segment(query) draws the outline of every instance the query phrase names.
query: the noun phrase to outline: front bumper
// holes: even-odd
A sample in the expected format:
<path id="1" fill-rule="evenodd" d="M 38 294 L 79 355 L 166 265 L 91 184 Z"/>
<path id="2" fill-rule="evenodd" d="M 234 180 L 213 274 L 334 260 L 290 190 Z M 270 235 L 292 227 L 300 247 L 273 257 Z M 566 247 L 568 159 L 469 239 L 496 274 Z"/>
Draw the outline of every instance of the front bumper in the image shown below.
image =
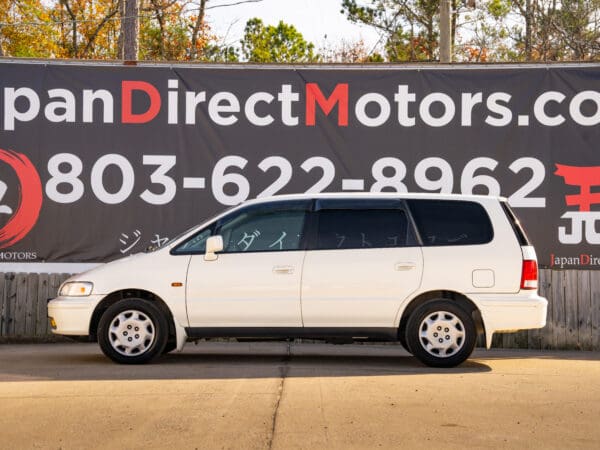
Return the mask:
<path id="1" fill-rule="evenodd" d="M 48 304 L 48 314 L 49 318 L 53 319 L 52 330 L 53 334 L 80 336 L 85 336 L 89 335 L 91 319 L 93 313 L 98 303 L 105 297 L 101 295 L 91 295 L 84 297 L 58 297 L 52 300 Z"/>
<path id="2" fill-rule="evenodd" d="M 492 340 L 493 333 L 508 332 L 514 332 L 520 330 L 541 328 L 546 325 L 548 303 L 546 299 L 536 294 L 530 294 L 525 291 L 521 291 L 520 295 L 511 294 L 506 296 L 494 294 L 486 295 L 476 295 L 470 296 L 479 308 L 484 324 L 486 335 L 486 347 L 490 349 Z"/>

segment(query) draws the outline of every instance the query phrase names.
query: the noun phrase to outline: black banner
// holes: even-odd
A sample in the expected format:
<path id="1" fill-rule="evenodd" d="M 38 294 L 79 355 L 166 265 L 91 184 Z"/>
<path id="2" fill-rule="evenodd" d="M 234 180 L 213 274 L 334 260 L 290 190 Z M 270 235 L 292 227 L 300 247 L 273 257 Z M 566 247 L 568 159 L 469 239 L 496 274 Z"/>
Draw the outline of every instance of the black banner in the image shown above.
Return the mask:
<path id="1" fill-rule="evenodd" d="M 249 198 L 280 193 L 332 191 L 416 191 L 505 195 L 521 220 L 537 250 L 541 266 L 600 269 L 600 65 L 461 67 L 377 67 L 373 68 L 299 67 L 122 66 L 103 64 L 0 61 L 0 262 L 100 262 L 143 250 L 150 245 L 161 245 L 183 230 L 228 207 Z"/>

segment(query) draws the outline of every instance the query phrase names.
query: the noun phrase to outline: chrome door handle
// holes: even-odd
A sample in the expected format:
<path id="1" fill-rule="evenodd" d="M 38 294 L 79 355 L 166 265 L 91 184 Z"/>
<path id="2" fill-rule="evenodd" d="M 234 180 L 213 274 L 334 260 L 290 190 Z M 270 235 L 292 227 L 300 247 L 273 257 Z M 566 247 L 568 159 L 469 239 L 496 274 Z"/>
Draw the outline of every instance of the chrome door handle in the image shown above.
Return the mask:
<path id="1" fill-rule="evenodd" d="M 273 273 L 278 274 L 293 274 L 294 270 L 295 269 L 291 266 L 277 266 L 273 267 Z"/>
<path id="2" fill-rule="evenodd" d="M 414 269 L 417 265 L 413 262 L 400 262 L 395 264 L 395 270 L 398 271 L 406 271 Z"/>

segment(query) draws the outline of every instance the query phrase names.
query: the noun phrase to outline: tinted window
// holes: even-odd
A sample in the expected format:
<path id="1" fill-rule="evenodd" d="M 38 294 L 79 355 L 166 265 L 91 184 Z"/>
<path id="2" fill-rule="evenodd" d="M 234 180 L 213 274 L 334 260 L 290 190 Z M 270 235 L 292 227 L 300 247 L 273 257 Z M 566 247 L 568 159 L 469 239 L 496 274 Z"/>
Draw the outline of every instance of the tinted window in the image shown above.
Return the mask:
<path id="1" fill-rule="evenodd" d="M 172 253 L 175 254 L 203 253 L 205 252 L 206 241 L 212 234 L 212 226 L 201 231 L 175 248 Z"/>
<path id="2" fill-rule="evenodd" d="M 352 210 L 336 209 L 324 209 L 319 212 L 319 220 L 317 244 L 317 249 L 348 249 L 371 248 L 400 247 L 406 246 L 408 232 L 407 219 L 404 211 L 399 209 L 356 209 Z"/>
<path id="3" fill-rule="evenodd" d="M 223 253 L 252 252 L 295 250 L 301 249 L 303 244 L 303 231 L 306 218 L 308 205 L 304 203 L 298 204 L 283 204 L 274 204 L 260 205 L 242 210 L 231 216 L 224 218 L 217 227 L 216 234 L 223 236 L 224 246 Z"/>
<path id="4" fill-rule="evenodd" d="M 470 245 L 489 243 L 493 237 L 493 229 L 487 213 L 479 203 L 464 201 L 440 200 L 407 200 L 409 206 L 425 246 Z"/>

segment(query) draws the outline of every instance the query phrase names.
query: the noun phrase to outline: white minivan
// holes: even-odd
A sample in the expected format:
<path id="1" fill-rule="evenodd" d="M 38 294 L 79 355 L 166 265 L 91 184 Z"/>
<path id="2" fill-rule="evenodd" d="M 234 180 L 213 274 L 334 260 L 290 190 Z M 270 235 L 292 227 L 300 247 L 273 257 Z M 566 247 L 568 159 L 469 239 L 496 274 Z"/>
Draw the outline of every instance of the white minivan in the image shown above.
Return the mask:
<path id="1" fill-rule="evenodd" d="M 340 343 L 358 341 L 398 341 L 424 364 L 447 368 L 464 362 L 473 351 L 478 334 L 483 334 L 489 349 L 494 333 L 544 327 L 548 302 L 537 293 L 537 264 L 535 251 L 505 199 L 496 197 L 431 194 L 342 194 L 288 195 L 248 201 L 193 228 L 158 249 L 120 259 L 68 279 L 59 289 L 59 297 L 49 302 L 48 309 L 53 333 L 96 338 L 104 354 L 118 363 L 144 363 L 174 349 L 181 350 L 186 341 L 219 337 L 262 339 L 311 338 Z"/>

